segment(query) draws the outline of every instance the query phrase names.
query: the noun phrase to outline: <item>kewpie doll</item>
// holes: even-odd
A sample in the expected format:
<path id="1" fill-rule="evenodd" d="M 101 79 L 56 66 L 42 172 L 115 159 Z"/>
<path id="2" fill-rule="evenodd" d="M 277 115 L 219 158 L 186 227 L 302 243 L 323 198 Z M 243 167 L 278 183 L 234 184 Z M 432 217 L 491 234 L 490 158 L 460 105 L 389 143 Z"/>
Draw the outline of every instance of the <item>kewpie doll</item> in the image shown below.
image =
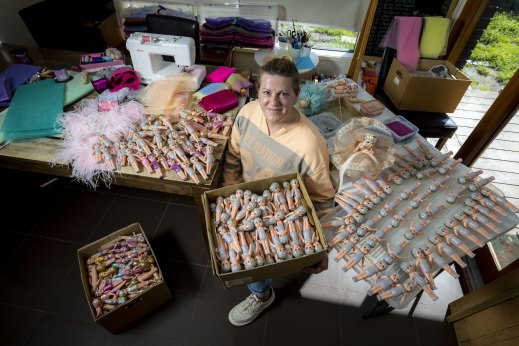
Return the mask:
<path id="1" fill-rule="evenodd" d="M 152 168 L 154 172 L 158 174 L 159 178 L 162 179 L 164 178 L 164 174 L 162 170 L 161 166 L 157 159 L 157 157 L 152 154 L 148 156 L 149 161 Z"/>
<path id="2" fill-rule="evenodd" d="M 287 223 L 289 231 L 290 243 L 292 247 L 292 253 L 294 257 L 301 257 L 303 254 L 303 245 L 300 240 L 301 237 L 296 228 L 293 222 L 294 221 L 288 221 Z"/>
<path id="3" fill-rule="evenodd" d="M 117 169 L 116 168 L 115 162 L 110 152 L 108 147 L 104 145 L 101 145 L 99 148 L 100 151 L 103 156 L 103 161 L 108 164 L 109 167 L 112 171 Z"/>
<path id="4" fill-rule="evenodd" d="M 364 259 L 364 256 L 368 254 L 371 250 L 371 249 L 368 245 L 364 244 L 359 248 L 355 248 L 354 252 L 353 253 L 350 257 L 346 264 L 343 268 L 344 272 L 352 268 L 357 264 L 362 261 L 363 263 Z"/>
<path id="5" fill-rule="evenodd" d="M 453 278 L 457 279 L 459 276 L 441 256 L 434 252 L 430 246 L 426 244 L 422 244 L 421 247 L 424 253 L 428 258 L 430 264 L 435 263 L 438 267 L 442 268 L 450 274 Z"/>
<path id="6" fill-rule="evenodd" d="M 151 154 L 151 150 L 150 147 L 155 147 L 154 145 L 146 140 L 140 135 L 136 132 L 132 134 L 131 134 L 130 138 L 132 138 L 134 142 L 138 145 L 138 147 L 145 151 L 146 155 L 150 155 Z"/>
<path id="7" fill-rule="evenodd" d="M 242 259 L 244 267 L 247 270 L 255 268 L 257 265 L 255 260 L 253 256 L 253 250 L 252 245 L 247 242 L 245 237 L 245 233 L 244 232 L 240 232 L 239 234 L 241 247 L 242 247 Z"/>
<path id="8" fill-rule="evenodd" d="M 153 174 L 154 172 L 154 170 L 150 162 L 146 156 L 145 153 L 141 152 L 139 152 L 136 154 L 142 164 L 146 169 L 149 174 Z"/>
<path id="9" fill-rule="evenodd" d="M 379 260 L 374 265 L 366 267 L 363 268 L 363 270 L 353 277 L 353 281 L 357 282 L 363 279 L 365 279 L 381 272 L 382 272 L 387 269 L 387 265 L 383 260 Z"/>
<path id="10" fill-rule="evenodd" d="M 454 218 L 459 221 L 462 222 L 463 226 L 476 232 L 487 239 L 491 239 L 491 235 L 485 230 L 483 228 L 479 223 L 469 218 L 468 217 L 467 215 L 462 212 L 458 212 L 454 214 Z"/>
<path id="11" fill-rule="evenodd" d="M 231 270 L 231 265 L 229 259 L 228 249 L 226 244 L 221 235 L 217 233 L 216 235 L 217 241 L 216 256 L 218 260 L 220 265 L 220 269 L 223 273 L 230 272 Z"/>
<path id="12" fill-rule="evenodd" d="M 452 220 L 448 220 L 446 221 L 445 221 L 444 225 L 452 230 L 456 236 L 465 238 L 469 240 L 474 244 L 481 248 L 482 247 L 484 246 L 484 243 L 480 241 L 477 237 L 464 227 L 460 225 L 458 225 L 456 221 Z"/>
<path id="13" fill-rule="evenodd" d="M 484 196 L 488 198 L 493 202 L 504 206 L 514 213 L 518 213 L 519 212 L 519 208 L 504 198 L 504 197 L 500 196 L 488 188 L 484 187 L 480 188 L 480 193 Z M 490 206 L 486 205 L 484 205 L 488 207 Z M 489 202 L 484 202 L 487 203 Z"/>
<path id="14" fill-rule="evenodd" d="M 270 239 L 269 243 L 271 247 L 271 251 L 275 253 L 276 255 L 276 259 L 280 260 L 284 260 L 287 258 L 287 254 L 284 246 L 280 241 L 273 226 L 269 226 Z"/>
<path id="15" fill-rule="evenodd" d="M 282 210 L 278 210 L 275 214 L 274 216 L 276 220 L 276 226 L 274 227 L 277 237 L 278 235 L 279 241 L 283 244 L 289 243 L 288 242 L 288 236 L 287 231 L 286 231 L 284 222 L 285 214 Z"/>
<path id="16" fill-rule="evenodd" d="M 495 201 L 486 197 L 484 197 L 483 193 L 486 193 L 486 195 L 490 196 L 490 190 L 487 188 L 482 188 L 480 193 L 474 192 L 470 194 L 470 198 L 478 203 L 482 206 L 490 209 L 497 212 L 503 216 L 507 216 L 508 214 L 504 209 L 498 206 L 497 201 L 494 197 Z M 509 209 L 509 207 L 506 203 L 510 204 L 513 208 L 515 208 L 512 204 L 508 202 L 502 197 L 498 196 L 502 199 L 499 203 L 504 202 L 503 204 Z M 512 209 L 511 210 L 517 212 Z"/>
<path id="17" fill-rule="evenodd" d="M 293 191 L 292 190 L 289 182 L 288 181 L 284 181 L 283 183 L 282 181 L 283 189 L 283 193 L 287 202 L 289 211 L 293 211 L 295 207 L 293 195 Z"/>
<path id="18" fill-rule="evenodd" d="M 419 150 L 422 152 L 426 159 L 430 161 L 431 160 L 435 157 L 433 153 L 429 148 L 427 144 L 418 136 L 416 136 L 415 139 L 419 147 Z"/>
<path id="19" fill-rule="evenodd" d="M 180 162 L 180 166 L 182 167 L 184 171 L 196 184 L 200 184 L 200 180 L 196 174 L 195 170 L 189 165 L 189 163 L 184 162 Z"/>
<path id="20" fill-rule="evenodd" d="M 94 143 L 93 145 L 93 149 L 92 154 L 93 154 L 95 158 L 97 163 L 99 163 L 103 162 L 103 155 L 100 149 L 101 146 L 100 143 Z"/>
<path id="21" fill-rule="evenodd" d="M 255 226 L 255 241 L 261 245 L 265 254 L 270 254 L 269 240 L 267 232 L 267 230 L 264 226 L 263 221 L 262 219 L 258 217 L 259 218 L 255 218 L 253 222 Z"/>
<path id="22" fill-rule="evenodd" d="M 211 172 L 215 162 L 214 154 L 213 156 L 214 149 L 212 146 L 208 145 L 205 147 L 205 151 L 206 171 L 206 175 L 210 175 Z"/>
<path id="23" fill-rule="evenodd" d="M 380 292 L 385 291 L 397 285 L 399 282 L 401 278 L 400 274 L 397 272 L 395 272 L 388 276 L 386 275 L 379 276 L 376 281 L 375 285 L 374 285 L 369 289 L 367 295 L 371 296 Z"/>
<path id="24" fill-rule="evenodd" d="M 413 255 L 416 259 L 415 264 L 416 268 L 419 268 L 424 275 L 427 281 L 431 287 L 432 289 L 436 289 L 432 273 L 431 272 L 431 268 L 422 249 L 418 247 L 416 247 L 412 249 L 412 253 Z"/>
<path id="25" fill-rule="evenodd" d="M 378 138 L 372 134 L 368 133 L 367 133 L 363 135 L 363 140 L 357 144 L 358 145 L 354 148 L 354 152 L 365 151 L 369 152 L 372 155 L 374 155 L 374 148 L 377 142 L 378 142 Z"/>
<path id="26" fill-rule="evenodd" d="M 402 296 L 400 302 L 404 301 L 406 295 L 411 292 L 414 288 L 414 284 L 413 279 L 409 278 L 402 284 L 397 284 L 392 288 L 390 290 L 384 291 L 378 295 L 379 300 L 383 300 L 388 299 L 394 297 Z"/>
<path id="27" fill-rule="evenodd" d="M 190 158 L 190 162 L 194 165 L 193 166 L 196 170 L 203 178 L 205 180 L 209 179 L 206 173 L 205 168 L 203 165 L 199 160 L 197 156 L 193 156 Z"/>
<path id="28" fill-rule="evenodd" d="M 277 209 L 282 209 L 285 213 L 289 213 L 290 211 L 286 200 L 283 194 L 280 184 L 276 182 L 273 182 L 270 186 L 269 190 L 272 192 L 273 200 L 274 204 Z"/>
<path id="29" fill-rule="evenodd" d="M 293 198 L 294 200 L 294 204 L 296 208 L 300 206 L 301 206 L 302 200 L 303 198 L 302 193 L 300 189 L 299 182 L 298 180 L 294 178 L 290 182 L 291 187 L 292 191 Z"/>
<path id="30" fill-rule="evenodd" d="M 463 268 L 467 266 L 459 256 L 455 252 L 449 245 L 442 241 L 442 239 L 438 234 L 434 234 L 428 237 L 428 241 L 437 246 L 438 252 L 440 256 L 443 256 L 444 254 L 448 256 L 457 263 Z"/>
<path id="31" fill-rule="evenodd" d="M 232 248 L 230 248 L 229 251 L 229 260 L 231 264 L 231 271 L 233 272 L 237 272 L 241 270 L 242 270 L 242 268 L 240 260 L 240 253 L 234 252 L 236 251 Z"/>
<path id="32" fill-rule="evenodd" d="M 401 265 L 401 269 L 406 273 L 407 273 L 412 281 L 423 289 L 433 300 L 437 300 L 438 298 L 431 289 L 435 289 L 430 284 L 430 283 L 415 271 L 415 267 L 413 267 L 410 263 L 406 262 L 402 262 Z"/>
<path id="33" fill-rule="evenodd" d="M 469 249 L 467 245 L 463 243 L 461 239 L 459 239 L 456 235 L 449 233 L 449 231 L 447 227 L 443 226 L 437 231 L 437 234 L 443 237 L 448 245 L 455 246 L 467 255 L 472 258 L 476 255 Z"/>

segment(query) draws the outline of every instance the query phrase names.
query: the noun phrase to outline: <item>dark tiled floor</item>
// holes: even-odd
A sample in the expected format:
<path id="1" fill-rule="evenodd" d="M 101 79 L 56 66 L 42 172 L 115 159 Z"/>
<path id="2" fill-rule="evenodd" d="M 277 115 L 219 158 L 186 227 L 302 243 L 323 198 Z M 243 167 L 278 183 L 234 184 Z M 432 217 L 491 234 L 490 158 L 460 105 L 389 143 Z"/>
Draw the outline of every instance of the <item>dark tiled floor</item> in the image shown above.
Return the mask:
<path id="1" fill-rule="evenodd" d="M 12 170 L 0 169 L 0 183 L 3 197 L 0 262 L 0 311 L 2 330 L 1 345 L 198 345 L 338 345 L 380 345 L 384 344 L 413 345 L 457 345 L 453 326 L 442 322 L 448 302 L 460 296 L 459 283 L 454 279 L 439 280 L 444 299 L 433 303 L 423 296 L 412 317 L 407 316 L 408 311 L 395 311 L 379 317 L 364 320 L 361 315 L 369 310 L 373 302 L 365 300 L 365 287 L 351 285 L 338 266 L 331 265 L 325 273 L 312 276 L 302 273 L 275 280 L 276 300 L 272 307 L 249 326 L 235 329 L 227 320 L 228 311 L 248 294 L 247 288 L 241 287 L 226 290 L 212 274 L 207 250 L 194 201 L 188 197 L 116 186 L 102 187 L 95 191 L 66 179 L 60 179 L 42 188 L 52 177 Z M 149 238 L 173 297 L 170 301 L 118 334 L 113 335 L 92 320 L 82 288 L 76 254 L 77 249 L 133 222 L 139 222 Z"/>

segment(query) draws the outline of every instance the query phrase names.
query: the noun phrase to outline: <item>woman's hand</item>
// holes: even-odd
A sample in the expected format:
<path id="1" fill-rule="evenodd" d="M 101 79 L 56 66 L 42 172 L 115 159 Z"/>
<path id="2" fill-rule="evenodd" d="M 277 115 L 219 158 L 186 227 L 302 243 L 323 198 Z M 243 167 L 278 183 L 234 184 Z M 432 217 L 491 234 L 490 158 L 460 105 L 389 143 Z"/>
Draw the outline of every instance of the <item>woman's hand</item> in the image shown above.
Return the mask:
<path id="1" fill-rule="evenodd" d="M 322 272 L 328 269 L 328 254 L 327 254 L 323 256 L 320 262 L 312 266 L 304 268 L 303 270 L 310 273 L 315 274 L 321 273 Z"/>

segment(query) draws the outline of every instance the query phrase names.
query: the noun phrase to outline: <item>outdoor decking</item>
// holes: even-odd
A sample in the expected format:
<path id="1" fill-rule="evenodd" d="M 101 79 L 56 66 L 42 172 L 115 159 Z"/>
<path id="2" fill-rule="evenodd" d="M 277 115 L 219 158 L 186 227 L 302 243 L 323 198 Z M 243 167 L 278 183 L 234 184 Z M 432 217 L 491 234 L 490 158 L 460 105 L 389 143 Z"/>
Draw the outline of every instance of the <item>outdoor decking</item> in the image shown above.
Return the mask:
<path id="1" fill-rule="evenodd" d="M 484 170 L 486 176 L 491 175 L 496 178 L 493 184 L 503 191 L 508 200 L 519 206 L 519 112 L 491 144 L 473 166 L 474 169 L 480 169 Z M 449 114 L 459 127 L 453 138 L 448 141 L 445 147 L 442 151 L 453 151 L 455 154 L 497 97 L 498 93 L 494 92 L 473 90 L 468 90 L 454 113 Z"/>

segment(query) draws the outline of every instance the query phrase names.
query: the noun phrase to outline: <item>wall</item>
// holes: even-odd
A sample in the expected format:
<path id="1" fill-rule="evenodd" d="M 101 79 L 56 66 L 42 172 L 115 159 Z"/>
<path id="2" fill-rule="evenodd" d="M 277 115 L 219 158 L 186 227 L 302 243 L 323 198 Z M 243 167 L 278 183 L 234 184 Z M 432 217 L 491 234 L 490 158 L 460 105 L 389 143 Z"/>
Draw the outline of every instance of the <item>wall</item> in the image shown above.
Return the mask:
<path id="1" fill-rule="evenodd" d="M 42 0 L 24 0 L 8 1 L 4 0 L 2 2 L 0 14 L 0 43 L 6 43 L 17 44 L 27 46 L 36 46 L 36 44 L 21 18 L 18 14 L 18 11 L 33 4 L 40 2 Z"/>
<path id="2" fill-rule="evenodd" d="M 311 10 L 316 2 L 313 0 L 266 0 L 262 3 L 269 4 L 280 4 L 279 18 L 286 20 L 294 20 L 302 22 L 322 23 L 340 25 L 360 30 L 370 0 L 351 0 L 344 2 L 341 0 L 327 0 L 325 8 L 319 3 L 320 11 Z M 15 1 L 3 1 L 0 13 L 0 42 L 30 46 L 36 46 L 36 44 L 18 13 L 19 10 L 36 3 L 42 0 L 17 0 Z M 347 72 L 352 58 L 348 56 L 340 57 L 320 56 L 320 61 L 317 73 L 333 74 L 343 72 Z M 252 54 L 240 55 L 239 61 L 246 66 L 254 66 L 254 59 Z M 222 3 L 229 2 L 228 0 L 213 0 L 212 3 Z M 306 11 L 300 11 L 303 7 Z"/>

